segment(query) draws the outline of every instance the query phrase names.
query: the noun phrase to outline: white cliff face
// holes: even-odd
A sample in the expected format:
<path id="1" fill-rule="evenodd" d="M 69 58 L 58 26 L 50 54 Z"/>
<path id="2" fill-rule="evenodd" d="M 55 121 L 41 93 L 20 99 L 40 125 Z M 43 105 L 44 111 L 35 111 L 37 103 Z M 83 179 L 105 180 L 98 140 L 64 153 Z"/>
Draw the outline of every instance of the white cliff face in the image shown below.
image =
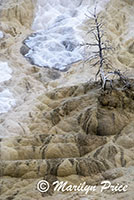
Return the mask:
<path id="1" fill-rule="evenodd" d="M 28 38 L 25 42 L 30 49 L 26 57 L 30 58 L 34 64 L 44 67 L 44 66 L 57 69 L 64 70 L 68 65 L 83 59 L 84 53 L 83 49 L 79 46 L 84 40 L 80 35 L 81 29 L 79 28 L 83 23 L 84 20 L 87 19 L 85 15 L 89 11 L 93 11 L 95 4 L 95 0 L 75 0 L 71 1 L 59 0 L 54 1 L 52 0 L 38 0 L 37 7 L 36 15 L 33 24 L 32 29 L 37 32 L 33 36 Z M 103 0 L 98 2 L 97 7 L 98 12 L 103 9 L 106 3 L 110 0 Z"/>
<path id="2" fill-rule="evenodd" d="M 8 90 L 10 89 L 3 89 L 3 87 L 1 87 L 2 92 L 1 90 L 0 95 L 0 114 L 8 112 L 11 108 L 11 107 L 15 105 L 15 99 L 13 98 L 13 94 Z M 10 80 L 12 76 L 11 77 L 12 71 L 10 67 L 9 67 L 7 62 L 1 62 L 0 60 L 0 82 L 1 84 L 6 81 Z"/>

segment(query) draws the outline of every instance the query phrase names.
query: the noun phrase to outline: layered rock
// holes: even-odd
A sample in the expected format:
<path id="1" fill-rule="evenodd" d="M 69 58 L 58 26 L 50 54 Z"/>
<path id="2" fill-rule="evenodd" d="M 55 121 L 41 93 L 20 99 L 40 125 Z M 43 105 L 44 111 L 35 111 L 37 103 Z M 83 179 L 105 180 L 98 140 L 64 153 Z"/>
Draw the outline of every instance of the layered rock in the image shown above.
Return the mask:
<path id="1" fill-rule="evenodd" d="M 99 90 L 99 85 L 95 85 L 91 83 L 88 83 L 71 87 L 56 89 L 39 97 L 40 104 L 36 106 L 39 113 L 34 115 L 29 123 L 29 128 L 31 132 L 31 135 L 21 137 L 21 136 L 6 138 L 1 140 L 1 157 L 2 161 L 1 166 L 2 183 L 7 176 L 12 178 L 19 182 L 20 178 L 24 180 L 29 180 L 34 178 L 35 182 L 40 179 L 45 179 L 51 183 L 55 180 L 66 180 L 73 184 L 81 181 L 85 181 L 89 184 L 97 184 L 107 176 L 109 176 L 109 179 L 113 179 L 113 174 L 109 175 L 106 175 L 108 170 L 121 167 L 129 167 L 133 165 L 133 140 L 131 134 L 134 113 L 132 109 L 134 104 L 133 95 L 133 90 L 122 91 L 114 90 L 111 92 L 104 92 Z M 1 191 L 4 198 L 8 198 L 9 190 L 3 189 L 4 185 L 3 184 Z M 23 193 L 23 187 L 22 185 L 17 194 L 19 197 L 19 193 Z M 47 193 L 50 194 L 51 190 Z"/>

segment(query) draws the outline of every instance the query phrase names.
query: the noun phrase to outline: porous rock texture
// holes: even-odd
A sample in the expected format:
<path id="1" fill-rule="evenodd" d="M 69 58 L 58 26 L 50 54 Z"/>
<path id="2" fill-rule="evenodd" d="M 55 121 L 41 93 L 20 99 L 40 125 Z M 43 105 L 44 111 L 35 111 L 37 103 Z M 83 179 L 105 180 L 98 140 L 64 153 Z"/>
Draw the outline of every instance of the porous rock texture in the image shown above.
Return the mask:
<path id="1" fill-rule="evenodd" d="M 96 200 L 111 199 L 132 200 L 134 195 L 134 186 L 133 182 L 134 166 L 134 108 L 133 65 L 134 61 L 133 52 L 133 38 L 130 32 L 132 26 L 134 14 L 134 2 L 130 0 L 111 0 L 107 7 L 106 13 L 101 13 L 101 15 L 107 14 L 107 22 L 106 27 L 109 40 L 114 41 L 116 48 L 116 54 L 111 59 L 116 68 L 123 70 L 127 69 L 127 75 L 130 76 L 132 83 L 132 89 L 122 89 L 120 82 L 116 81 L 114 90 L 108 90 L 104 91 L 100 90 L 100 83 L 93 81 L 96 69 L 90 68 L 90 63 L 78 63 L 73 65 L 68 71 L 63 73 L 50 69 L 43 69 L 29 64 L 21 54 L 20 49 L 24 51 L 27 49 L 21 49 L 23 40 L 33 31 L 30 29 L 34 14 L 35 1 L 29 0 L 23 0 L 19 1 L 11 0 L 1 2 L 0 27 L 4 34 L 4 38 L 0 40 L 0 59 L 8 62 L 13 71 L 12 80 L 4 83 L 13 93 L 16 99 L 16 106 L 9 112 L 0 116 L 0 156 L 1 160 L 0 165 L 0 200 L 32 200 L 57 199 L 61 200 L 66 199 Z M 68 181 L 69 184 L 79 184 L 85 182 L 89 185 L 100 185 L 102 180 L 109 180 L 113 183 L 128 184 L 128 192 L 120 192 L 113 193 L 109 191 L 101 193 L 99 191 L 91 192 L 87 194 L 79 192 L 66 193 L 54 192 L 52 186 L 47 193 L 41 193 L 36 189 L 37 182 L 43 179 L 47 180 L 51 185 L 55 180 L 64 181 Z M 86 29 L 86 24 L 81 28 Z"/>

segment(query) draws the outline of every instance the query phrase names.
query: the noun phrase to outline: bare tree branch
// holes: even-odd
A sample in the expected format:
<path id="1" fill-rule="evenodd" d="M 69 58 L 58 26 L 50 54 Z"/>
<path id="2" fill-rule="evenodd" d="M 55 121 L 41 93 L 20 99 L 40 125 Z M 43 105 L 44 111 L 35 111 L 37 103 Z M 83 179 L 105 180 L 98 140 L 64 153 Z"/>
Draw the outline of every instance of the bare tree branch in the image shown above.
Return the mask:
<path id="1" fill-rule="evenodd" d="M 83 46 L 98 46 L 98 44 L 96 43 L 86 43 L 82 44 L 79 45 Z"/>
<path id="2" fill-rule="evenodd" d="M 93 31 L 92 33 L 97 41 L 99 42 L 98 34 L 97 36 Z"/>
<path id="3" fill-rule="evenodd" d="M 100 61 L 98 60 L 97 62 L 92 65 L 93 66 L 97 66 L 95 65 L 99 64 Z"/>

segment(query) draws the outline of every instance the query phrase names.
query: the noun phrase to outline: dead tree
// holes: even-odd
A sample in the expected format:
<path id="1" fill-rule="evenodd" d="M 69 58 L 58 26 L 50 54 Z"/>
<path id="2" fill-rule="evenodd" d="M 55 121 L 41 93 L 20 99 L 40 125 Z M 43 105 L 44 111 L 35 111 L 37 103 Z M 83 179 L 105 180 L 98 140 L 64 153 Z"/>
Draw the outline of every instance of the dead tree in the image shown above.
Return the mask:
<path id="1" fill-rule="evenodd" d="M 99 65 L 99 68 L 96 74 L 96 78 L 95 78 L 97 81 L 97 77 L 99 74 L 100 78 L 102 87 L 105 91 L 106 87 L 106 83 L 109 81 L 112 88 L 112 81 L 113 80 L 109 79 L 109 74 L 106 73 L 104 69 L 107 68 L 109 68 L 109 66 L 112 66 L 106 55 L 106 52 L 110 50 L 112 50 L 112 48 L 109 44 L 108 41 L 103 41 L 104 33 L 104 31 L 102 29 L 103 24 L 100 22 L 99 21 L 98 16 L 96 11 L 96 7 L 95 5 L 94 12 L 94 13 L 89 12 L 89 14 L 93 17 L 94 21 L 94 25 L 92 26 L 90 31 L 87 32 L 93 34 L 94 38 L 96 42 L 97 43 L 87 43 L 83 45 L 94 47 L 97 47 L 97 51 L 92 52 L 93 54 L 93 56 L 88 59 L 92 60 L 90 59 L 96 59 L 96 62 L 92 65 L 94 66 Z M 88 16 L 89 15 L 86 15 L 90 18 L 92 18 Z"/>
<path id="2" fill-rule="evenodd" d="M 113 87 L 113 85 L 112 85 L 114 78 L 111 78 L 111 76 L 118 77 L 120 81 L 123 85 L 123 88 L 131 88 L 131 85 L 128 78 L 122 74 L 120 70 L 116 69 L 114 69 L 109 59 L 108 58 L 107 54 L 109 50 L 113 50 L 114 49 L 110 46 L 108 41 L 103 39 L 104 35 L 104 32 L 102 28 L 103 27 L 103 23 L 101 23 L 97 14 L 96 10 L 96 6 L 95 5 L 94 12 L 94 13 L 89 12 L 89 13 L 92 17 L 94 21 L 93 26 L 92 26 L 90 31 L 87 32 L 90 33 L 94 36 L 95 42 L 96 43 L 88 43 L 82 44 L 82 46 L 93 47 L 93 48 L 96 47 L 97 49 L 97 50 L 92 52 L 92 56 L 91 56 L 86 60 L 90 60 L 94 59 L 96 60 L 94 64 L 92 65 L 94 66 L 98 65 L 99 67 L 97 72 L 95 76 L 95 80 L 97 80 L 97 77 L 100 76 L 101 84 L 103 91 L 104 89 L 105 91 L 107 82 L 109 82 L 112 89 Z M 91 19 L 91 17 L 87 15 L 87 17 Z"/>

